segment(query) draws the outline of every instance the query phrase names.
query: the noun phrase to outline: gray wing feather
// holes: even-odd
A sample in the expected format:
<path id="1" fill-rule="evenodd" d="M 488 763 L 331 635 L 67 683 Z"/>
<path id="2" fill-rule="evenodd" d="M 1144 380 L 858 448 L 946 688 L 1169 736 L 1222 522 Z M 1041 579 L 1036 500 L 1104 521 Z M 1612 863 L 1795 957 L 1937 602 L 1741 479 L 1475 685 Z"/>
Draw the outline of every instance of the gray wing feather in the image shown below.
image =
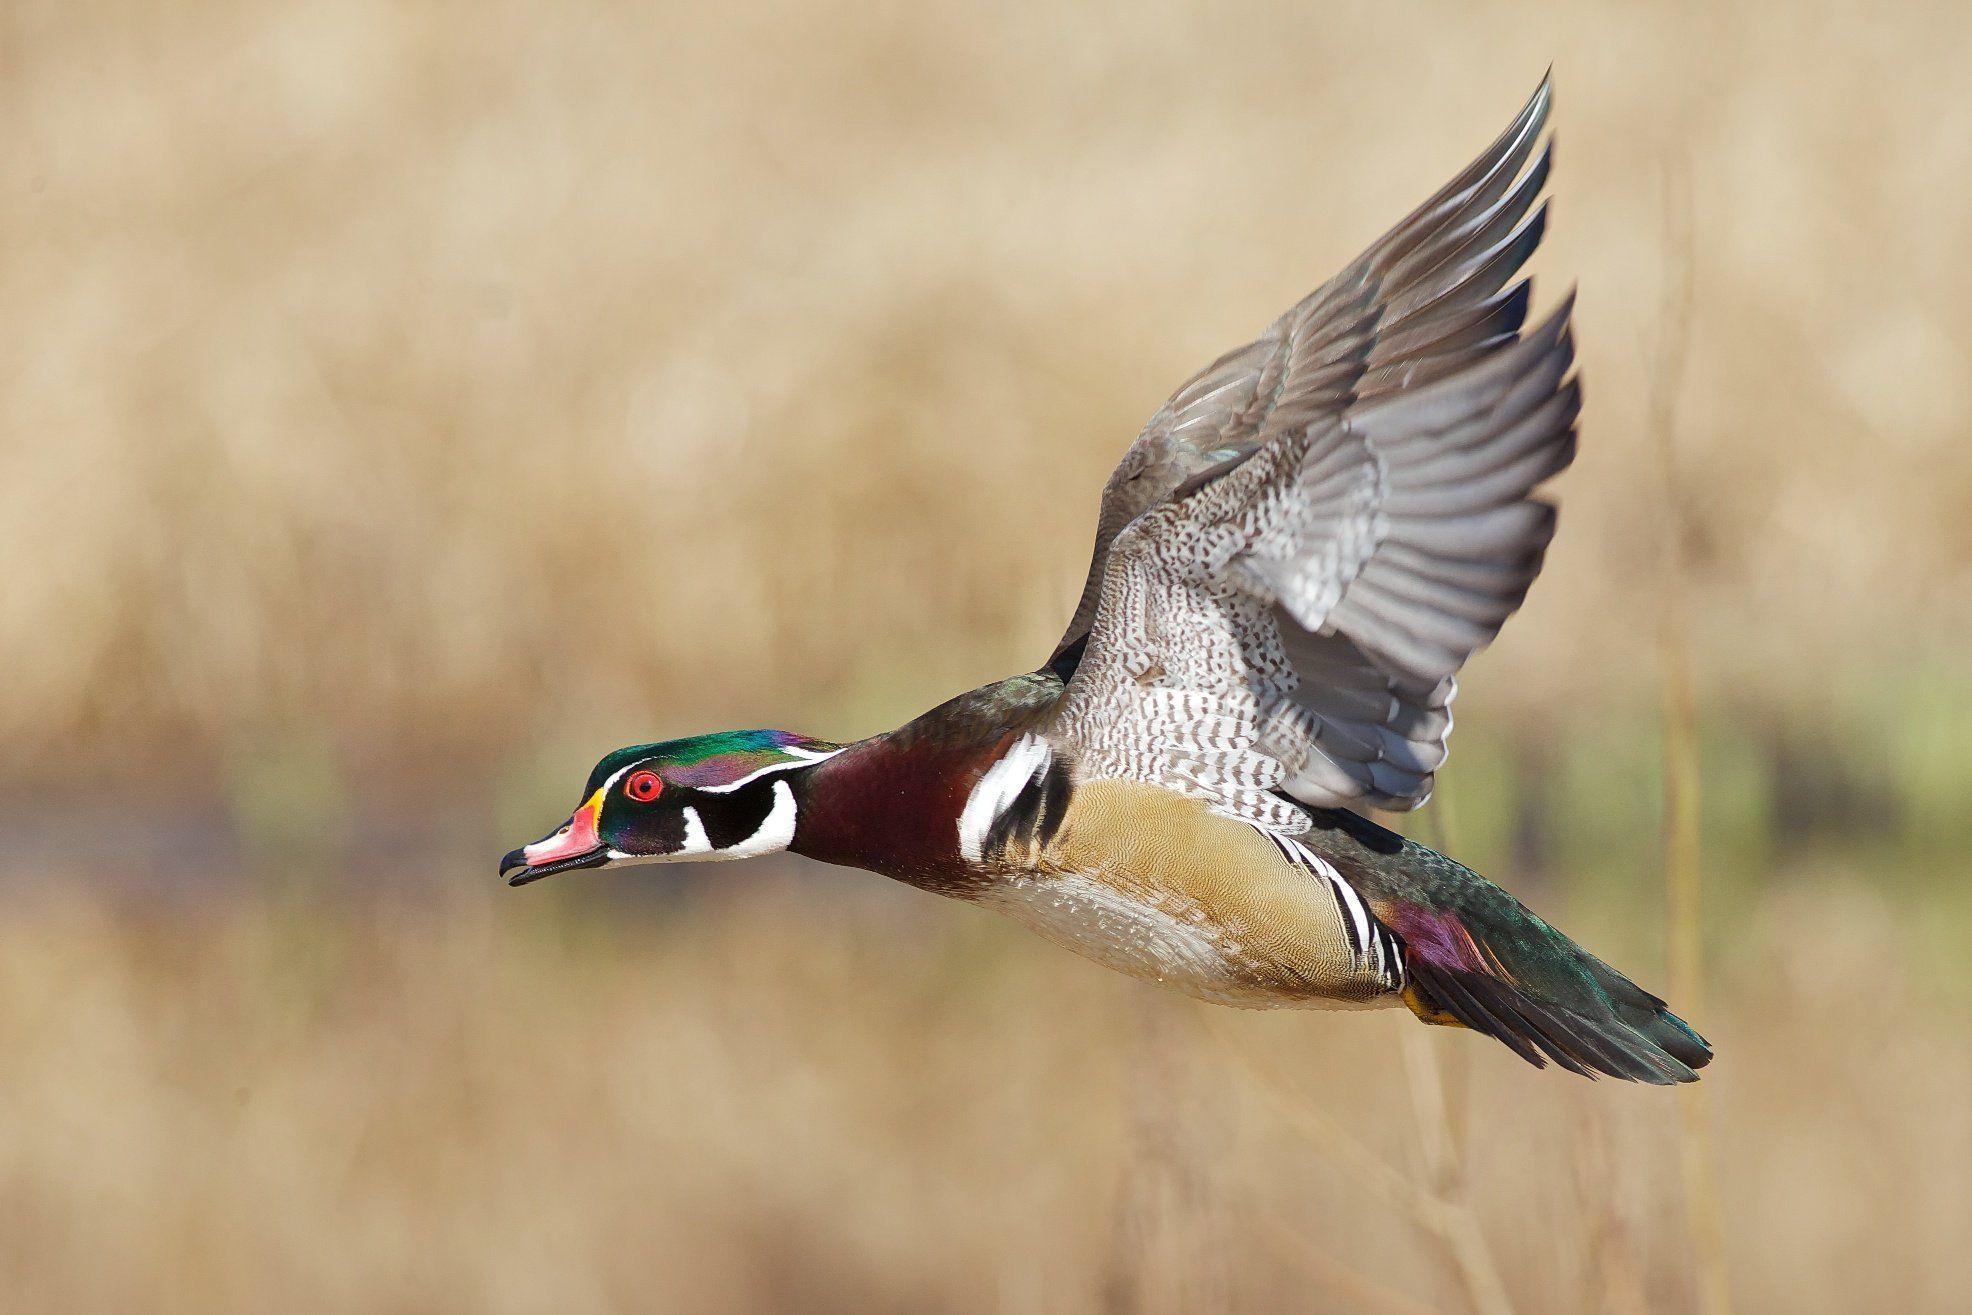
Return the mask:
<path id="1" fill-rule="evenodd" d="M 1460 173 L 1332 279 L 1274 322 L 1259 338 L 1226 354 L 1181 386 L 1147 424 L 1105 487 L 1090 568 L 1074 615 L 1055 651 L 1056 659 L 1086 637 L 1094 620 L 1110 545 L 1125 526 L 1205 472 L 1244 460 L 1279 435 L 1339 414 L 1355 402 L 1393 394 L 1447 376 L 1512 339 L 1525 320 L 1527 283 L 1506 286 L 1542 238 L 1546 210 L 1533 208 L 1551 169 L 1551 147 L 1541 143 L 1552 97 L 1546 78 L 1507 130 Z"/>
<path id="2" fill-rule="evenodd" d="M 1554 525 L 1554 510 L 1531 493 L 1573 459 L 1580 392 L 1572 367 L 1571 297 L 1539 328 L 1430 383 L 1351 406 L 1342 414 L 1280 435 L 1246 458 L 1212 469 L 1128 524 L 1112 542 L 1089 643 L 1057 710 L 1055 730 L 1078 745 L 1085 772 L 1152 781 L 1205 798 L 1222 811 L 1279 831 L 1299 831 L 1307 820 L 1274 792 L 1320 807 L 1357 803 L 1402 809 L 1422 804 L 1445 757 L 1456 671 L 1496 634 L 1534 580 Z"/>

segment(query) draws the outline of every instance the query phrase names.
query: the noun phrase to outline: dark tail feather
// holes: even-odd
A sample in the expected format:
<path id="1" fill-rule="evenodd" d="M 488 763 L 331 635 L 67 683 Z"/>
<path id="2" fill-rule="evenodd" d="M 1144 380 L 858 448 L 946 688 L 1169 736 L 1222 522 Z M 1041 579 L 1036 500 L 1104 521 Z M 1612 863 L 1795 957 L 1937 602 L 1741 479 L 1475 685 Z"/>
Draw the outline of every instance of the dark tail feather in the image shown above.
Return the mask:
<path id="1" fill-rule="evenodd" d="M 1540 918 L 1506 891 L 1458 863 L 1343 809 L 1313 814 L 1323 846 L 1380 922 L 1402 942 L 1405 974 L 1404 1001 L 1426 1023 L 1459 1025 L 1495 1038 L 1536 1068 L 1551 1062 L 1583 1076 L 1605 1075 L 1654 1085 L 1694 1081 L 1713 1053 L 1702 1037 L 1652 996 Z"/>
<path id="2" fill-rule="evenodd" d="M 1694 1081 L 1713 1054 L 1704 1039 L 1651 995 L 1591 955 L 1573 946 L 1582 989 L 1557 1000 L 1551 972 L 1538 992 L 1514 981 L 1507 965 L 1494 961 L 1499 973 L 1485 968 L 1446 965 L 1407 947 L 1406 968 L 1410 977 L 1405 1000 L 1426 1022 L 1455 1023 L 1497 1039 L 1537 1068 L 1551 1061 L 1568 1070 L 1592 1078 L 1598 1074 L 1658 1085 Z"/>

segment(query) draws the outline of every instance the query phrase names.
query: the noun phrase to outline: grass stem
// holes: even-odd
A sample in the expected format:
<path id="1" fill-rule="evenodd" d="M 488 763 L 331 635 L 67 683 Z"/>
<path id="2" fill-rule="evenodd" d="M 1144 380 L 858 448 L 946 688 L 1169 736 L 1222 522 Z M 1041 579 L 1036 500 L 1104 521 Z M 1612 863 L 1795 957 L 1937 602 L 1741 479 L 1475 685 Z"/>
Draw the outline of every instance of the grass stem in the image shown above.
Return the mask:
<path id="1" fill-rule="evenodd" d="M 1659 462 L 1665 504 L 1660 639 L 1662 681 L 1664 825 L 1670 987 L 1675 1006 L 1694 1019 L 1703 1018 L 1704 982 L 1702 929 L 1701 770 L 1697 705 L 1688 631 L 1687 573 L 1688 511 L 1677 455 L 1677 403 L 1683 385 L 1691 335 L 1695 249 L 1687 170 L 1671 169 L 1665 176 L 1667 251 L 1672 269 L 1663 315 L 1663 337 L 1651 377 L 1648 427 Z M 1709 1315 L 1726 1315 L 1731 1306 L 1723 1256 L 1722 1225 L 1704 1087 L 1696 1083 L 1679 1091 L 1680 1158 L 1698 1309 Z"/>

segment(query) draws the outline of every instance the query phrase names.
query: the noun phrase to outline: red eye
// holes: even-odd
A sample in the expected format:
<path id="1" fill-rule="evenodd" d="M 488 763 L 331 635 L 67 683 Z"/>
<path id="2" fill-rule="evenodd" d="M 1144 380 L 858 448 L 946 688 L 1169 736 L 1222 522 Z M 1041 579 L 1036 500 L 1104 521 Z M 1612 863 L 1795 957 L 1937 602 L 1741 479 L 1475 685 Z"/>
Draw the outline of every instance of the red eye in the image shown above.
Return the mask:
<path id="1" fill-rule="evenodd" d="M 639 802 L 650 802 L 659 797 L 663 789 L 663 782 L 656 772 L 647 769 L 634 772 L 626 780 L 624 789 L 628 797 Z"/>

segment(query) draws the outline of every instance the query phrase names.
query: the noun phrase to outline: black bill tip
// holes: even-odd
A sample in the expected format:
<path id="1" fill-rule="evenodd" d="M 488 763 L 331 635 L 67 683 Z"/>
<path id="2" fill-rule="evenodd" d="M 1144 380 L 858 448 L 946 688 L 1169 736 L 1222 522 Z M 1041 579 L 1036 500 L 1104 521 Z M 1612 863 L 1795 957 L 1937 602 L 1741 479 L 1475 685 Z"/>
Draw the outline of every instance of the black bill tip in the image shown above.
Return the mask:
<path id="1" fill-rule="evenodd" d="M 519 887 L 548 876 L 567 871 L 599 867 L 609 863 L 609 854 L 607 850 L 599 848 L 588 852 L 544 863 L 531 865 L 527 861 L 523 850 L 517 849 L 506 854 L 500 862 L 500 875 L 511 887 Z"/>

